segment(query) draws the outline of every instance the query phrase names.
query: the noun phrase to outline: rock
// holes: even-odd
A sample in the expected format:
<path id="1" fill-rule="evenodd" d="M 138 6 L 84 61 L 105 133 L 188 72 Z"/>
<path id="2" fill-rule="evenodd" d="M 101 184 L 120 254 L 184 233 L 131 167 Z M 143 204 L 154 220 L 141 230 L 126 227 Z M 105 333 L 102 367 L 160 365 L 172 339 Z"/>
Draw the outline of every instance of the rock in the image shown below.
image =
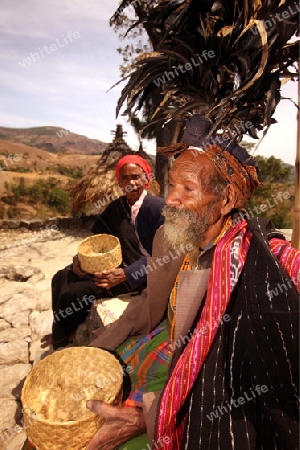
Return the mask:
<path id="1" fill-rule="evenodd" d="M 15 363 L 16 364 L 21 363 L 28 364 L 28 344 L 24 340 L 18 339 L 20 340 L 15 340 L 11 342 L 5 343 L 0 343 L 0 365 Z"/>
<path id="2" fill-rule="evenodd" d="M 12 441 L 10 444 L 10 450 L 19 450 L 24 447 L 23 446 L 27 438 L 26 434 L 24 430 L 21 430 Z"/>
<path id="3" fill-rule="evenodd" d="M 26 435 L 22 428 L 18 426 L 15 426 L 15 427 L 11 429 L 11 437 L 5 444 L 4 450 L 20 450 L 23 446 L 24 443 L 26 439 Z"/>
<path id="4" fill-rule="evenodd" d="M 132 298 L 131 294 L 124 294 L 117 297 L 98 302 L 95 303 L 96 312 L 99 316 L 101 322 L 106 326 L 116 321 L 123 313 L 127 307 L 129 303 Z"/>
<path id="5" fill-rule="evenodd" d="M 35 310 L 39 311 L 43 311 L 50 310 L 52 307 L 51 292 L 51 283 L 49 280 L 45 280 L 47 285 L 47 287 L 45 290 L 44 285 L 42 285 L 43 281 L 42 282 L 35 285 Z M 41 289 L 39 286 L 41 283 Z"/>
<path id="6" fill-rule="evenodd" d="M 48 225 L 48 229 L 51 228 L 54 230 L 57 230 L 59 228 L 58 225 L 59 218 L 49 218 L 44 220 L 44 225 L 46 229 Z"/>
<path id="7" fill-rule="evenodd" d="M 75 217 L 71 219 L 69 224 L 69 228 L 74 230 L 79 229 L 82 227 L 82 222 L 81 218 L 77 218 Z"/>
<path id="8" fill-rule="evenodd" d="M 0 331 L 0 343 L 9 342 L 19 339 L 24 339 L 29 336 L 31 335 L 31 330 L 30 328 L 23 325 L 19 327 L 15 328 L 11 327 Z M 8 326 L 9 327 L 9 323 Z"/>
<path id="9" fill-rule="evenodd" d="M 44 279 L 44 274 L 37 274 L 37 278 L 35 278 L 35 275 L 31 278 L 26 283 L 14 282 L 10 282 L 6 280 L 4 284 L 0 284 L 0 288 L 4 295 L 0 297 L 0 304 L 9 301 L 13 299 L 17 302 L 21 302 L 21 300 L 23 305 L 25 296 L 28 299 L 25 303 L 26 309 L 36 310 L 44 310 L 51 309 L 51 281 Z M 41 282 L 38 278 L 43 278 Z M 33 283 L 34 279 L 38 280 Z M 19 297 L 23 295 L 23 298 Z M 14 296 L 18 294 L 15 298 Z"/>
<path id="10" fill-rule="evenodd" d="M 33 333 L 39 336 L 44 336 L 42 335 L 50 334 L 52 331 L 53 314 L 52 311 L 47 311 L 37 312 L 39 311 L 34 311 L 30 314 L 29 318 L 30 326 Z"/>
<path id="11" fill-rule="evenodd" d="M 15 418 L 18 407 L 18 405 L 16 401 L 5 398 L 1 398 L 0 401 L 0 423 L 1 431 L 6 429 L 11 428 L 15 425 Z"/>
<path id="12" fill-rule="evenodd" d="M 32 230 L 41 230 L 43 227 L 43 221 L 38 219 L 32 219 L 30 220 L 29 229 Z"/>
<path id="13" fill-rule="evenodd" d="M 0 231 L 0 340 L 3 344 L 0 347 L 0 382 L 0 399 L 4 399 L 0 404 L 0 450 L 20 450 L 25 440 L 25 435 L 23 429 L 15 423 L 20 423 L 20 395 L 24 380 L 32 368 L 32 364 L 28 363 L 29 359 L 34 364 L 52 352 L 52 347 L 44 349 L 40 347 L 40 337 L 51 332 L 53 316 L 51 309 L 51 278 L 57 270 L 64 267 L 72 261 L 72 256 L 77 253 L 78 244 L 91 233 L 86 231 L 86 236 L 82 231 L 74 233 L 68 230 L 67 234 L 55 230 L 57 221 L 49 220 L 49 227 L 54 226 L 53 231 L 47 229 L 44 223 L 44 229 L 30 232 L 18 232 L 12 229 L 6 232 Z M 20 272 L 20 278 L 29 280 L 25 282 L 15 281 L 20 279 L 14 275 L 11 280 L 1 277 L 1 273 L 5 276 L 10 272 L 15 273 Z M 15 363 L 16 359 L 25 363 Z M 6 443 L 2 438 L 5 432 Z M 40 225 L 35 222 L 34 227 Z M 6 428 L 2 434 L 2 427 Z"/>
<path id="14" fill-rule="evenodd" d="M 41 274 L 41 270 L 35 267 L 22 265 L 18 265 L 14 266 L 9 266 L 6 268 L 1 269 L 6 271 L 6 275 L 5 275 L 7 279 L 13 281 L 24 282 L 26 281 L 35 275 L 40 274 Z"/>
<path id="15" fill-rule="evenodd" d="M 20 220 L 10 220 L 8 223 L 8 229 L 18 229 L 20 226 Z"/>
<path id="16" fill-rule="evenodd" d="M 9 301 L 8 301 L 3 305 L 2 305 L 0 313 L 0 317 L 6 319 L 11 316 L 17 315 L 24 311 L 34 309 L 35 305 L 33 301 L 23 294 L 16 294 L 12 295 Z"/>
<path id="17" fill-rule="evenodd" d="M 22 219 L 20 222 L 20 227 L 23 227 L 27 229 L 30 229 L 30 225 L 31 221 L 29 220 Z"/>
<path id="18" fill-rule="evenodd" d="M 5 320 L 4 319 L 0 319 L 0 332 L 6 330 L 8 328 L 10 328 L 10 324 Z M 1 338 L 0 341 L 1 343 Z"/>
<path id="19" fill-rule="evenodd" d="M 76 331 L 74 342 L 75 346 L 84 346 L 88 345 L 93 338 L 92 332 L 96 330 L 100 331 L 102 329 L 103 331 L 106 326 L 115 321 L 119 318 L 127 307 L 129 302 L 132 298 L 131 295 L 124 294 L 117 298 L 112 298 L 105 301 L 101 300 L 96 300 L 93 304 L 89 313 L 87 316 L 86 321 L 79 325 Z"/>
<path id="20" fill-rule="evenodd" d="M 39 361 L 52 353 L 53 353 L 53 349 L 48 347 L 49 348 L 41 348 L 41 340 L 39 339 L 30 344 L 29 349 L 29 358 L 30 362 L 34 365 Z"/>
<path id="21" fill-rule="evenodd" d="M 38 273 L 34 275 L 28 279 L 28 282 L 34 284 L 44 279 L 45 279 L 45 274 L 41 272 L 39 273 Z"/>
<path id="22" fill-rule="evenodd" d="M 66 230 L 70 228 L 70 218 L 66 217 L 59 217 L 57 221 L 57 222 L 58 229 L 64 229 Z"/>
<path id="23" fill-rule="evenodd" d="M 16 328 L 23 325 L 28 326 L 29 324 L 29 311 L 24 311 L 24 312 L 11 316 L 7 316 L 6 319 L 12 326 Z"/>
<path id="24" fill-rule="evenodd" d="M 14 282 L 9 282 L 9 281 L 5 279 L 6 280 L 1 280 L 1 289 L 0 304 L 4 303 L 12 297 L 12 295 L 16 294 L 17 293 L 22 292 L 23 285 L 20 285 L 20 283 Z M 1 272 L 1 267 L 0 270 Z"/>
<path id="25" fill-rule="evenodd" d="M 0 389 L 0 398 L 7 398 L 14 399 L 20 396 L 21 389 L 25 378 L 31 370 L 32 366 L 29 364 L 18 364 L 3 368 L 0 368 L 0 378 L 1 382 Z"/>

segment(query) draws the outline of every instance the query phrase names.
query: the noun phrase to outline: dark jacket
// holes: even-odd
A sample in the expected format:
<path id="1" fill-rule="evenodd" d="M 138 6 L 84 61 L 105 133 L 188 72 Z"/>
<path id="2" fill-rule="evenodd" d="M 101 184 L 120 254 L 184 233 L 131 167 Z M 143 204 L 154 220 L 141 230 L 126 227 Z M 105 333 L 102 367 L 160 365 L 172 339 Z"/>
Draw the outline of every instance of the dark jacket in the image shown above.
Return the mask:
<path id="1" fill-rule="evenodd" d="M 110 203 L 103 213 L 97 218 L 92 229 L 93 234 L 100 234 L 105 233 L 113 235 L 119 238 L 122 250 L 123 265 L 129 286 L 133 290 L 145 285 L 147 276 L 145 271 L 141 272 L 147 263 L 147 257 L 142 255 L 136 233 L 137 232 L 140 242 L 150 255 L 152 254 L 152 245 L 155 233 L 164 220 L 161 211 L 165 204 L 161 197 L 154 196 L 147 194 L 136 218 L 136 232 L 131 221 L 131 212 L 125 195 Z"/>
<path id="2" fill-rule="evenodd" d="M 221 449 L 228 450 L 251 449 L 270 450 L 283 449 L 290 450 L 298 448 L 298 399 L 299 367 L 298 354 L 299 296 L 293 284 L 279 262 L 270 251 L 267 240 L 278 236 L 273 231 L 264 229 L 264 222 L 250 219 L 248 223 L 252 234 L 251 243 L 240 279 L 232 295 L 226 311 L 231 320 L 220 327 L 204 364 L 192 389 L 191 399 L 184 405 L 182 413 L 187 415 L 186 428 L 182 448 L 190 450 L 214 450 Z M 278 286 L 282 286 L 271 299 L 267 292 L 275 292 Z"/>

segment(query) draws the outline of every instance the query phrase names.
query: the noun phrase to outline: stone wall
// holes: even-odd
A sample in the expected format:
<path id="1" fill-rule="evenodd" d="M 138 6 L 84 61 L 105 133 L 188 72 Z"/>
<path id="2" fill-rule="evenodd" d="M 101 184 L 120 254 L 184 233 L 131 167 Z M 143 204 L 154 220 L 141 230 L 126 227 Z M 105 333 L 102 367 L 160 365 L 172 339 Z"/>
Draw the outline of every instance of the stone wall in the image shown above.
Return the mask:
<path id="1" fill-rule="evenodd" d="M 5 230 L 24 229 L 34 231 L 43 229 L 51 226 L 56 226 L 58 230 L 90 230 L 93 223 L 97 216 L 98 215 L 83 215 L 79 217 L 58 217 L 43 219 L 33 219 L 27 220 L 23 219 L 17 220 L 7 220 L 9 219 L 0 220 L 0 229 Z M 279 231 L 283 233 L 286 239 L 290 242 L 291 241 L 292 229 L 281 229 L 277 231 Z"/>
<path id="2" fill-rule="evenodd" d="M 58 217 L 43 219 L 32 219 L 28 220 L 22 219 L 16 220 L 0 220 L 0 229 L 5 230 L 11 230 L 23 228 L 29 230 L 39 230 L 48 227 L 52 226 L 56 226 L 60 230 L 71 229 L 75 230 L 76 229 L 90 229 L 94 220 L 98 216 L 94 215 L 83 215 L 80 217 Z"/>
<path id="3" fill-rule="evenodd" d="M 41 337 L 51 332 L 53 316 L 51 308 L 51 280 L 55 272 L 72 262 L 72 256 L 76 254 L 79 243 L 89 233 L 84 230 L 72 229 L 57 229 L 63 227 L 87 226 L 85 221 L 54 221 L 30 221 L 18 224 L 18 229 L 10 228 L 17 225 L 13 220 L 5 223 L 6 229 L 0 229 L 0 377 L 0 450 L 20 450 L 26 437 L 22 420 L 22 408 L 20 398 L 21 391 L 24 380 L 34 364 L 51 352 L 51 348 L 41 348 Z"/>

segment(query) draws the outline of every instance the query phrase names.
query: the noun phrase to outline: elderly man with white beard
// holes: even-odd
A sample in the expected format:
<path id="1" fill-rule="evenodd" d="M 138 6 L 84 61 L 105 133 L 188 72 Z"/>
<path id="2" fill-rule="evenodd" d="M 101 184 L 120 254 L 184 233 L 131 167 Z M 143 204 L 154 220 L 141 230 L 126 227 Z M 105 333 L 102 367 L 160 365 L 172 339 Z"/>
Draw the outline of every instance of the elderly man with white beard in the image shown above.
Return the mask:
<path id="1" fill-rule="evenodd" d="M 106 422 L 88 445 L 87 450 L 111 450 L 119 448 L 136 449 L 128 440 L 145 432 L 149 435 L 147 449 L 179 450 L 260 449 L 268 450 L 297 448 L 298 419 L 297 396 L 298 374 L 297 351 L 298 301 L 300 254 L 265 219 L 249 218 L 242 209 L 259 183 L 255 161 L 240 147 L 236 145 L 224 150 L 220 146 L 208 145 L 202 150 L 188 143 L 175 145 L 175 150 L 181 152 L 170 170 L 170 188 L 164 211 L 165 223 L 156 233 L 152 257 L 148 259 L 148 266 L 165 257 L 171 249 L 188 247 L 188 251 L 148 272 L 148 289 L 133 300 L 118 321 L 111 325 L 94 339 L 90 345 L 116 351 L 126 363 L 133 367 L 131 393 L 120 408 L 95 401 L 88 401 L 87 406 L 100 415 L 106 417 Z M 144 347 L 160 336 L 164 336 L 155 346 L 143 352 Z M 287 282 L 289 287 L 281 290 L 277 296 L 273 295 L 274 286 L 287 286 Z M 157 373 L 150 369 L 158 358 L 161 364 Z"/>

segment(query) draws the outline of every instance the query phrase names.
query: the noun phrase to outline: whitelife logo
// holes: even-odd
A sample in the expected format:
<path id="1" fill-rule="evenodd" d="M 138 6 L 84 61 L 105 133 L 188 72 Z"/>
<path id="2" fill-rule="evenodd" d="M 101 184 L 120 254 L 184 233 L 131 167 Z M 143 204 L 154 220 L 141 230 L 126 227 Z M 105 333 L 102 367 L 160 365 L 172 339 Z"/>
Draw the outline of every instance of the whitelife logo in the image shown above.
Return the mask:
<path id="1" fill-rule="evenodd" d="M 24 68 L 52 53 L 56 51 L 60 48 L 65 47 L 75 40 L 79 39 L 81 37 L 78 31 L 73 32 L 69 31 L 66 38 L 63 34 L 62 38 L 54 40 L 56 41 L 49 45 L 44 45 L 42 48 L 38 47 L 38 52 L 31 53 L 28 57 L 23 58 L 23 60 L 18 62 L 22 68 Z"/>
<path id="2" fill-rule="evenodd" d="M 172 67 L 172 71 L 165 71 L 163 76 L 162 77 L 158 77 L 154 82 L 157 87 L 158 87 L 164 84 L 168 81 L 172 80 L 176 77 L 181 76 L 179 75 L 185 73 L 190 70 L 191 70 L 195 67 L 197 67 L 205 61 L 209 61 L 207 60 L 215 57 L 215 53 L 211 50 L 207 51 L 208 50 L 203 50 L 201 54 L 201 57 L 198 53 L 197 55 L 197 59 L 191 58 L 191 62 L 187 62 L 187 63 L 183 65 L 179 64 L 178 66 Z"/>

